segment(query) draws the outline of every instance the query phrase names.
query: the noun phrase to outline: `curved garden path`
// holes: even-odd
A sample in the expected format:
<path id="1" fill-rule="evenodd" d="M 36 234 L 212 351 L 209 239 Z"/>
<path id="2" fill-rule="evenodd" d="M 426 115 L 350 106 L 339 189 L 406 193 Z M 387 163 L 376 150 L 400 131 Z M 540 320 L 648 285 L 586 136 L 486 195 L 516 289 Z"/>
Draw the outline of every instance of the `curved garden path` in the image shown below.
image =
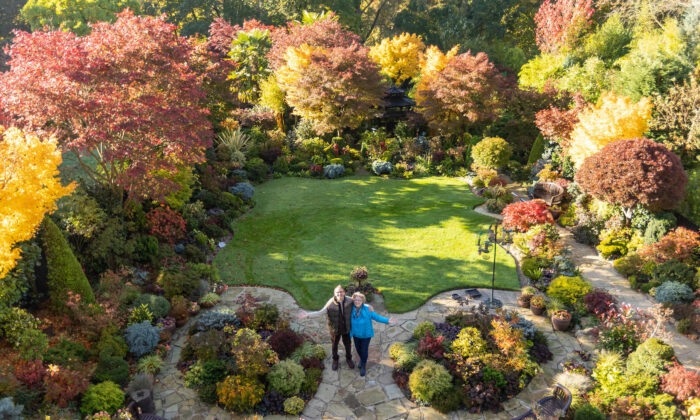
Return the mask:
<path id="1" fill-rule="evenodd" d="M 306 419 L 492 419 L 509 419 L 524 412 L 534 402 L 549 392 L 553 376 L 560 371 L 560 363 L 572 357 L 576 351 L 592 351 L 593 343 L 583 334 L 578 334 L 578 340 L 573 334 L 553 331 L 548 318 L 532 315 L 530 311 L 516 306 L 517 292 L 495 290 L 495 297 L 501 300 L 506 308 L 516 310 L 524 317 L 534 322 L 538 328 L 546 334 L 554 357 L 518 396 L 505 403 L 502 413 L 472 414 L 462 411 L 444 415 L 428 407 L 420 407 L 406 398 L 392 379 L 392 362 L 388 355 L 388 348 L 393 342 L 407 340 L 417 324 L 425 320 L 442 321 L 447 313 L 460 310 L 458 302 L 451 298 L 451 291 L 436 295 L 417 310 L 394 316 L 397 325 L 376 324 L 375 337 L 371 343 L 367 375 L 361 378 L 357 369 L 351 370 L 341 361 L 341 368 L 337 371 L 330 370 L 330 357 L 327 357 L 322 382 L 315 396 L 307 405 L 301 418 Z M 165 365 L 157 378 L 154 394 L 156 400 L 157 414 L 167 419 L 196 419 L 219 420 L 240 418 L 221 409 L 200 402 L 194 391 L 185 387 L 176 365 L 186 341 L 187 326 L 179 329 L 173 337 Z M 592 248 L 575 242 L 567 230 L 562 229 L 561 234 L 583 276 L 596 287 L 608 289 L 621 301 L 642 309 L 653 306 L 651 298 L 630 289 L 627 281 L 614 270 L 611 263 L 600 258 Z M 254 287 L 231 287 L 222 297 L 221 305 L 237 307 L 237 299 L 241 294 L 250 293 L 261 303 L 277 304 L 281 315 L 291 320 L 291 328 L 324 345 L 330 355 L 330 347 L 324 317 L 308 318 L 299 321 L 296 316 L 300 308 L 289 293 L 268 288 Z M 700 368 L 700 345 L 676 333 L 667 341 L 673 346 L 680 361 L 688 367 Z M 381 298 L 372 302 L 378 312 L 387 315 Z M 490 296 L 490 289 L 481 289 L 483 296 Z M 266 418 L 288 418 L 284 416 L 270 416 Z"/>

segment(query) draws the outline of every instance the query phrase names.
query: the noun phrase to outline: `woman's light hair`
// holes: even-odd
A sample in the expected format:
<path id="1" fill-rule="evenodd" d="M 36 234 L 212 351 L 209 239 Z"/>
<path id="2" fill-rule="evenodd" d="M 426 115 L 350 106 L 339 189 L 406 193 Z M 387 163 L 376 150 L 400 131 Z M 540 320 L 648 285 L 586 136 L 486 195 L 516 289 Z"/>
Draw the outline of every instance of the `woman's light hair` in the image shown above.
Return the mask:
<path id="1" fill-rule="evenodd" d="M 366 299 L 365 295 L 359 292 L 355 292 L 354 294 L 353 292 L 352 298 L 353 300 L 357 297 L 361 298 L 363 305 L 366 301 Z"/>

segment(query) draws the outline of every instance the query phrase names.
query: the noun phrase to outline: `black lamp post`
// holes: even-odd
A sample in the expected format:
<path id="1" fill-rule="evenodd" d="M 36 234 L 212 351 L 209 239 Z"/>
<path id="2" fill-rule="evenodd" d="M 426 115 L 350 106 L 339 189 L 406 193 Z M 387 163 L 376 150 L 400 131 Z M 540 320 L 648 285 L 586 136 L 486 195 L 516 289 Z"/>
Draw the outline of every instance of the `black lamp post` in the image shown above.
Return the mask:
<path id="1" fill-rule="evenodd" d="M 478 254 L 484 253 L 488 254 L 490 252 L 489 247 L 492 243 L 494 247 L 493 252 L 492 279 L 491 296 L 484 301 L 485 306 L 490 309 L 501 308 L 503 305 L 501 301 L 494 298 L 495 277 L 496 263 L 497 235 L 498 237 L 498 223 L 495 223 L 489 226 L 488 237 L 482 247 L 481 234 L 479 235 L 478 242 Z"/>

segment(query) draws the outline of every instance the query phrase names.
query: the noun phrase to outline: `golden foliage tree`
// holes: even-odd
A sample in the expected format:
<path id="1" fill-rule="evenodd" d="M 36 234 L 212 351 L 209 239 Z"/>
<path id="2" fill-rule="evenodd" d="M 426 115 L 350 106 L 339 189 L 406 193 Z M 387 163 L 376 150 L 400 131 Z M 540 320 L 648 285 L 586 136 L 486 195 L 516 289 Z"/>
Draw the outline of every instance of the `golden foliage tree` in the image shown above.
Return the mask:
<path id="1" fill-rule="evenodd" d="M 576 168 L 580 167 L 585 159 L 601 150 L 606 145 L 614 141 L 641 137 L 646 132 L 651 116 L 652 106 L 650 101 L 645 97 L 636 103 L 624 96 L 618 96 L 612 93 L 604 93 L 596 105 L 580 113 L 578 122 L 571 133 L 571 144 L 567 152 Z"/>
<path id="2" fill-rule="evenodd" d="M 389 38 L 385 38 L 377 45 L 370 48 L 369 57 L 380 66 L 382 74 L 390 78 L 394 84 L 399 85 L 408 80 L 415 79 L 418 75 L 420 71 L 420 66 L 425 50 L 425 46 L 420 35 L 405 33 Z"/>
<path id="3" fill-rule="evenodd" d="M 19 129 L 12 127 L 6 130 L 0 126 L 0 133 L 3 139 L 0 144 L 0 278 L 4 277 L 15 265 L 21 254 L 15 244 L 31 239 L 46 214 L 54 210 L 56 200 L 72 191 L 74 185 L 62 186 L 58 177 L 58 166 L 61 162 L 61 155 L 56 146 L 56 141 L 52 138 L 42 141 L 38 136 L 26 135 Z"/>

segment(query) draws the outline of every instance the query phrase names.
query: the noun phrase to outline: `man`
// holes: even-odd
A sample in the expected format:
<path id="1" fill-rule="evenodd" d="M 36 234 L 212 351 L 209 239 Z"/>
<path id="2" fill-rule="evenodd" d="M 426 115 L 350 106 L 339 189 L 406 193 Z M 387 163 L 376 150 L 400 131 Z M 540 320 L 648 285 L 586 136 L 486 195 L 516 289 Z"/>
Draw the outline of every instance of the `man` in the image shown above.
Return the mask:
<path id="1" fill-rule="evenodd" d="M 332 342 L 332 370 L 337 370 L 339 366 L 339 359 L 338 346 L 341 339 L 345 349 L 345 355 L 348 367 L 353 370 L 355 366 L 352 356 L 350 333 L 351 325 L 350 317 L 353 304 L 352 299 L 346 296 L 345 289 L 339 285 L 334 289 L 334 295 L 319 311 L 311 312 L 302 312 L 300 317 L 315 316 L 321 314 L 325 311 L 327 315 L 327 321 Z"/>

